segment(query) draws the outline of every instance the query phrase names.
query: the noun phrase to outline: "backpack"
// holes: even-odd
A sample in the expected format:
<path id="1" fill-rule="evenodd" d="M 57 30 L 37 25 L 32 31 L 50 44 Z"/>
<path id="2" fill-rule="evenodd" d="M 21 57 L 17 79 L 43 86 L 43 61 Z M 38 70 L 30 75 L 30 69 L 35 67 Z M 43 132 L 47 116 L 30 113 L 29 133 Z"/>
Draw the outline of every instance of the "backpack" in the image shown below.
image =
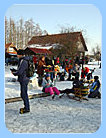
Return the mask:
<path id="1" fill-rule="evenodd" d="M 35 69 L 33 61 L 28 60 L 27 62 L 28 62 L 27 77 L 32 77 L 34 75 Z"/>

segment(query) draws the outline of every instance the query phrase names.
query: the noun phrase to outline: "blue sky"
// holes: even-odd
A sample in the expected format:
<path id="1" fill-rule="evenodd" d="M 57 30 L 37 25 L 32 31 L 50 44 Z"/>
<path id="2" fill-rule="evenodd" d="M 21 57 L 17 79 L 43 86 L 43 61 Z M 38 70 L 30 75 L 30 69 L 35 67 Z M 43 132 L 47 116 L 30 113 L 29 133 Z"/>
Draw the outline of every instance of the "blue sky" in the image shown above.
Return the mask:
<path id="1" fill-rule="evenodd" d="M 94 47 L 95 47 L 97 43 L 100 47 L 101 45 L 102 26 L 102 19 L 101 15 L 99 11 L 95 6 L 91 5 L 71 5 L 67 4 L 69 5 L 13 5 L 7 10 L 6 15 L 8 18 L 11 17 L 17 21 L 21 18 L 25 19 L 24 20 L 24 21 L 30 19 L 32 17 L 35 23 L 39 23 L 42 30 L 46 29 L 49 34 L 54 34 L 59 32 L 60 28 L 60 26 L 76 26 L 77 30 L 78 29 L 86 30 L 86 35 L 85 33 L 83 34 L 86 39 L 87 37 L 87 46 L 90 53 L 93 46 Z"/>

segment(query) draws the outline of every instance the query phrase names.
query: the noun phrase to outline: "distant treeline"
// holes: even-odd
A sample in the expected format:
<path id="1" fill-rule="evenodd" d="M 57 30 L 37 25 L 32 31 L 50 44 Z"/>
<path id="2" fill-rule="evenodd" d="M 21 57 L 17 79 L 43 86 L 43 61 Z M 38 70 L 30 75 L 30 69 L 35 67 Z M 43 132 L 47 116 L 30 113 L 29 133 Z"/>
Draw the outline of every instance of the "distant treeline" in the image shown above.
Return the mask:
<path id="1" fill-rule="evenodd" d="M 34 36 L 39 36 L 48 34 L 49 33 L 45 30 L 42 30 L 39 24 L 34 22 L 33 19 L 28 19 L 30 20 L 25 21 L 21 18 L 22 19 L 18 19 L 20 20 L 16 22 L 11 18 L 7 19 L 7 17 L 5 17 L 5 44 L 13 42 L 15 46 L 16 44 L 17 46 L 17 48 L 22 48 L 26 46 L 27 45 L 29 40 Z"/>

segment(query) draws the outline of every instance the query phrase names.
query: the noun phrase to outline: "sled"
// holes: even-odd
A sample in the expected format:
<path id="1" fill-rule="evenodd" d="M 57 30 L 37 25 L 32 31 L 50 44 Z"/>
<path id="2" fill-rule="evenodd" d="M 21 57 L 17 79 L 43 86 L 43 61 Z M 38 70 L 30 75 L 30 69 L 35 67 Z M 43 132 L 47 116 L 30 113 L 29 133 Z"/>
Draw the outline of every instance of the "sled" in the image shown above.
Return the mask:
<path id="1" fill-rule="evenodd" d="M 74 91 L 72 94 L 74 95 L 70 95 L 71 91 L 70 93 L 66 93 L 68 97 L 68 98 L 78 101 L 82 102 L 80 101 L 85 100 L 89 101 L 87 100 L 89 99 L 84 96 L 87 96 L 89 93 L 89 86 L 84 86 L 81 88 L 74 88 L 73 92 Z"/>
<path id="2" fill-rule="evenodd" d="M 88 102 L 88 98 L 85 98 L 86 94 L 87 96 L 89 92 L 88 93 L 89 89 L 88 87 L 86 88 L 74 88 L 74 96 L 80 99 L 79 100 L 79 101 L 83 100 L 87 100 Z"/>

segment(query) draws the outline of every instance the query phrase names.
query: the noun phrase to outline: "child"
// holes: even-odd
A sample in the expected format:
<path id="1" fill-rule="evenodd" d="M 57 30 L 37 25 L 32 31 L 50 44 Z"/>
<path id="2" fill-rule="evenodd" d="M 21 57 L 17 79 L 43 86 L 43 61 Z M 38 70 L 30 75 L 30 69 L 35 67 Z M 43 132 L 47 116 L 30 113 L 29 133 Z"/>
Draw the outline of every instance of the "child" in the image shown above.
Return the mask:
<path id="1" fill-rule="evenodd" d="M 50 94 L 52 97 L 53 100 L 55 96 L 54 92 L 58 95 L 60 96 L 60 91 L 55 87 L 53 87 L 53 84 L 51 80 L 50 79 L 50 74 L 46 74 L 45 80 L 44 78 L 42 85 L 43 87 L 43 92 L 47 93 L 51 93 Z"/>
<path id="2" fill-rule="evenodd" d="M 101 98 L 101 93 L 99 92 L 100 84 L 99 77 L 98 76 L 94 76 L 94 83 L 93 81 L 90 91 L 90 95 L 89 93 L 88 98 L 97 98 L 95 97 Z"/>

